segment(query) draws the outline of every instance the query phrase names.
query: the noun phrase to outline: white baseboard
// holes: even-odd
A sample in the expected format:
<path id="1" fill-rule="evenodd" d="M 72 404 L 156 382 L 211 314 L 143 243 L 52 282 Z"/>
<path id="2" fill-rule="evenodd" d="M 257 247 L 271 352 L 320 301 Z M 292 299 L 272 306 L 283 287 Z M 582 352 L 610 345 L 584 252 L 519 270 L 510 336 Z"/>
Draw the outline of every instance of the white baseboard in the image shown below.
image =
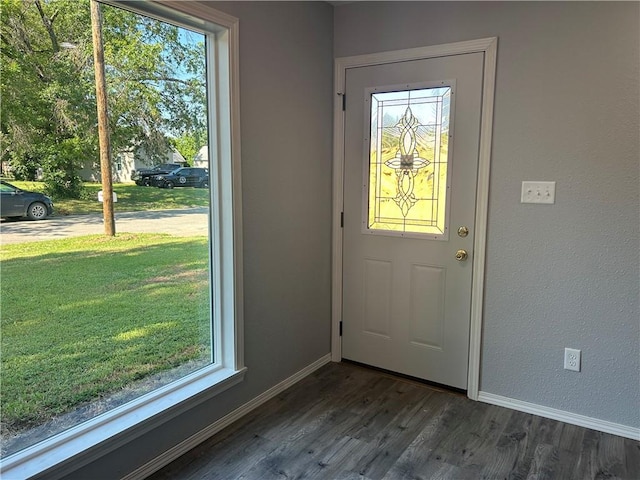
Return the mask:
<path id="1" fill-rule="evenodd" d="M 309 375 L 331 361 L 331 354 L 327 354 L 290 377 L 284 380 L 253 399 L 187 439 L 122 478 L 122 480 L 142 480 L 159 470 L 209 438 L 242 417 Z"/>
<path id="2" fill-rule="evenodd" d="M 607 421 L 569 412 L 497 395 L 481 391 L 478 395 L 478 401 L 532 414 L 595 430 L 636 440 L 640 440 L 640 428 L 636 428 Z"/>

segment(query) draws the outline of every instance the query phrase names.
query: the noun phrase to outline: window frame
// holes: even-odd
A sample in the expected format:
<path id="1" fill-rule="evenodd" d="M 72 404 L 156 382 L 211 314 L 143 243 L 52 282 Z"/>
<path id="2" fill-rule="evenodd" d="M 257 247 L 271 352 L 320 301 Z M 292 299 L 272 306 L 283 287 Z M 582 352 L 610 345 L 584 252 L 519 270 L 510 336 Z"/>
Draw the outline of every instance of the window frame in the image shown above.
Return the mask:
<path id="1" fill-rule="evenodd" d="M 141 2 L 128 0 L 100 0 L 103 4 L 121 8 L 206 34 L 208 123 L 209 135 L 210 214 L 209 218 L 210 240 L 210 270 L 212 341 L 213 358 L 210 365 L 59 434 L 53 436 L 3 459 L 0 466 L 0 475 L 9 478 L 28 478 L 38 474 L 51 473 L 57 478 L 93 461 L 242 381 L 245 375 L 243 333 L 242 226 L 240 159 L 239 77 L 238 49 L 239 45 L 239 23 L 237 18 L 193 2 L 162 0 Z"/>

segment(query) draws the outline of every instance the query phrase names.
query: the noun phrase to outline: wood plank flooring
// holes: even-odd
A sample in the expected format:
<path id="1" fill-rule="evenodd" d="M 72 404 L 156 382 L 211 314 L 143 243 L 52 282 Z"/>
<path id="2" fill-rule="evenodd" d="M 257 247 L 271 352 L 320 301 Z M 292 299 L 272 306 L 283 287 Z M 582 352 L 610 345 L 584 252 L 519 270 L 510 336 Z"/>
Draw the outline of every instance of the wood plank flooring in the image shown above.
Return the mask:
<path id="1" fill-rule="evenodd" d="M 471 401 L 463 395 L 438 389 L 416 382 L 347 363 L 333 363 L 325 366 L 150 477 L 151 480 L 243 479 L 247 480 L 296 479 L 343 480 L 458 479 L 640 479 L 640 442 L 635 441 L 499 407 Z"/>

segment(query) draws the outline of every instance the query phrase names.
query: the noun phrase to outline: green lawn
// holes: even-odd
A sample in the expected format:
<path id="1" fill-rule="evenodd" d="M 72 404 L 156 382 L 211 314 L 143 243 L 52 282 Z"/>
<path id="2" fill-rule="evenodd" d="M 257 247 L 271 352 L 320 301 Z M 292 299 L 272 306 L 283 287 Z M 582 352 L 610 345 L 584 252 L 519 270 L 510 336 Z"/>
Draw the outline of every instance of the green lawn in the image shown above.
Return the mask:
<path id="1" fill-rule="evenodd" d="M 205 189 L 186 187 L 170 189 L 163 189 L 155 187 L 141 187 L 134 184 L 114 184 L 113 189 L 118 198 L 118 202 L 114 205 L 115 212 L 174 209 L 176 208 L 209 206 L 209 189 Z M 102 213 L 102 203 L 97 201 L 98 193 L 102 188 L 100 183 L 84 183 L 85 194 L 83 199 L 76 200 L 53 198 L 56 215 L 63 215 L 97 213 Z M 44 188 L 42 182 L 18 181 L 6 180 L 17 187 L 25 190 L 43 192 Z"/>
<path id="2" fill-rule="evenodd" d="M 38 425 L 56 415 L 67 412 L 84 403 L 118 390 L 136 380 L 198 358 L 210 358 L 209 335 L 208 240 L 204 238 L 178 238 L 162 234 L 123 234 L 115 237 L 93 236 L 19 244 L 1 245 L 0 256 L 2 262 L 1 360 L 2 387 L 0 391 L 3 430 L 14 431 Z"/>

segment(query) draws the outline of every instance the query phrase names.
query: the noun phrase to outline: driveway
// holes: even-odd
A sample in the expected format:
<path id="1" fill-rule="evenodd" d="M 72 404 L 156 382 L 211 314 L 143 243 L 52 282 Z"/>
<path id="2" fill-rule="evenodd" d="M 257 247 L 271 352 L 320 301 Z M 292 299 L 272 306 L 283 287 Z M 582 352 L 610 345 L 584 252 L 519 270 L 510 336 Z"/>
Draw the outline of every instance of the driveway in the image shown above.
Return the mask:
<path id="1" fill-rule="evenodd" d="M 181 209 L 115 213 L 115 224 L 116 234 L 128 232 L 133 233 L 168 233 L 178 236 L 208 236 L 208 208 L 204 207 Z M 89 215 L 56 216 L 40 221 L 9 221 L 3 220 L 0 224 L 0 243 L 4 244 L 29 242 L 95 234 L 104 234 L 104 227 L 102 214 L 91 214 Z"/>

